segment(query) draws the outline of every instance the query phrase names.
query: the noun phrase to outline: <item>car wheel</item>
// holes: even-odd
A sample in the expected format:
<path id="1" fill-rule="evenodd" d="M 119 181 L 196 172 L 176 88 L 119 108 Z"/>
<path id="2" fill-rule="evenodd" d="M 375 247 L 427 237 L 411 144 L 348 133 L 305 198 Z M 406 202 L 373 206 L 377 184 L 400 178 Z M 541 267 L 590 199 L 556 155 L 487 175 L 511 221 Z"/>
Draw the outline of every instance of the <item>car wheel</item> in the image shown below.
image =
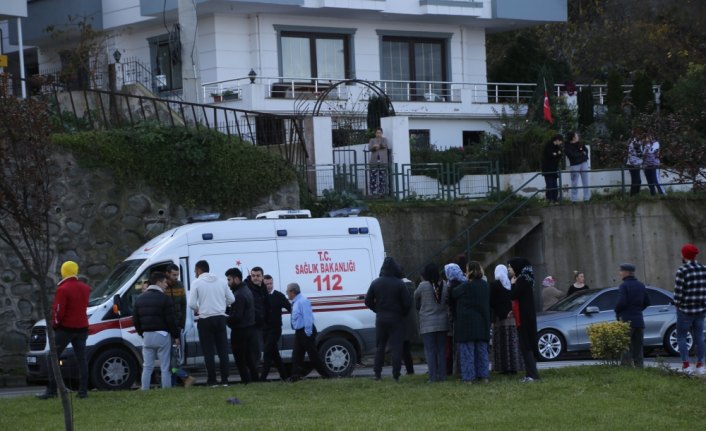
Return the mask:
<path id="1" fill-rule="evenodd" d="M 323 342 L 319 351 L 322 361 L 327 368 L 332 377 L 342 377 L 349 376 L 352 372 L 357 362 L 357 354 L 355 349 L 349 341 L 341 337 L 334 337 Z"/>
<path id="2" fill-rule="evenodd" d="M 554 330 L 542 330 L 538 336 L 537 347 L 540 359 L 543 361 L 550 361 L 558 359 L 565 349 L 566 348 L 565 343 L 561 334 Z"/>
<path id="3" fill-rule="evenodd" d="M 123 349 L 113 348 L 100 352 L 92 362 L 91 367 L 91 376 L 93 384 L 96 388 L 103 390 L 108 390 L 129 389 L 136 380 L 138 371 L 137 363 L 132 354 Z"/>
<path id="4" fill-rule="evenodd" d="M 665 334 L 664 339 L 664 347 L 668 354 L 674 356 L 678 356 L 680 355 L 678 346 L 678 342 L 676 326 L 674 325 L 669 328 Z M 690 350 L 693 344 L 693 339 L 691 333 L 689 332 L 686 340 L 688 349 Z"/>

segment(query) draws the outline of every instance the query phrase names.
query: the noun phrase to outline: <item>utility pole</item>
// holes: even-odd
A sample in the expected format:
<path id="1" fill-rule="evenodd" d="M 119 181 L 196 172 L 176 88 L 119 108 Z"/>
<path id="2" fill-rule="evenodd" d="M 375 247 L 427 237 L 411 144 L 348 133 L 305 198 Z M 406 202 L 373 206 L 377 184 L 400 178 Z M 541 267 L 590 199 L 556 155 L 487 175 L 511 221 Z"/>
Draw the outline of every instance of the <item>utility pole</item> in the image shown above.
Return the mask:
<path id="1" fill-rule="evenodd" d="M 197 37 L 198 21 L 195 3 L 191 0 L 179 0 L 178 5 L 178 20 L 180 28 L 181 56 L 183 99 L 188 102 L 203 103 L 203 96 L 202 92 L 198 56 Z"/>

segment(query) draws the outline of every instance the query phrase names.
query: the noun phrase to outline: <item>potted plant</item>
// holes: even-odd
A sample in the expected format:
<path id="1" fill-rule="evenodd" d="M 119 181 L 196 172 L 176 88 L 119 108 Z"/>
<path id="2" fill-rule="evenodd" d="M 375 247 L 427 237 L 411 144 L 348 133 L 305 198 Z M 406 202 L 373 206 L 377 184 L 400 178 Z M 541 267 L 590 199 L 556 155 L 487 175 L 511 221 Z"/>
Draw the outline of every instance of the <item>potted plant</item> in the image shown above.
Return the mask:
<path id="1" fill-rule="evenodd" d="M 223 100 L 229 100 L 236 99 L 238 98 L 238 94 L 235 91 L 231 90 L 224 90 L 222 94 Z"/>
<path id="2" fill-rule="evenodd" d="M 214 102 L 221 102 L 223 99 L 223 95 L 219 93 L 211 93 L 211 97 L 212 97 Z"/>

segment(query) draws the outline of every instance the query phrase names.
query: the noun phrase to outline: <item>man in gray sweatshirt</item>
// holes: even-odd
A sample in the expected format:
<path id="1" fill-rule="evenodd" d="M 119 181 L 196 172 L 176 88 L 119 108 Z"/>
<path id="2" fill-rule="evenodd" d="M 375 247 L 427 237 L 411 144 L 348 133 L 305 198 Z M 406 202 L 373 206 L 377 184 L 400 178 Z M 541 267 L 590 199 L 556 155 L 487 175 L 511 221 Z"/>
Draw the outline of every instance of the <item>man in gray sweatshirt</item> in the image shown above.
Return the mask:
<path id="1" fill-rule="evenodd" d="M 214 353 L 218 352 L 221 377 L 221 385 L 228 386 L 229 358 L 229 346 L 226 327 L 227 314 L 225 309 L 236 300 L 225 281 L 210 273 L 208 261 L 202 260 L 195 264 L 195 274 L 197 279 L 193 282 L 189 299 L 189 306 L 199 318 L 197 326 L 207 372 L 207 385 L 212 387 L 217 386 Z"/>

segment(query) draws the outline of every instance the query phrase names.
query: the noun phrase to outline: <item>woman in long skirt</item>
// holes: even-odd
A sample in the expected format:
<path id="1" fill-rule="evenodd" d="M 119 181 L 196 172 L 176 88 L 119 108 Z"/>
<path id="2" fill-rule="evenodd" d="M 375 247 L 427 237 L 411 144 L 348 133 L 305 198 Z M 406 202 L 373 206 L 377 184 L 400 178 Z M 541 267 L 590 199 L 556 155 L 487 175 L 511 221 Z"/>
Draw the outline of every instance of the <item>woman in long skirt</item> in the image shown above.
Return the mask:
<path id="1" fill-rule="evenodd" d="M 494 280 L 490 286 L 490 300 L 493 323 L 492 356 L 494 370 L 501 373 L 514 374 L 525 369 L 519 349 L 518 335 L 514 318 L 512 314 L 512 305 L 510 295 L 511 284 L 508 275 L 507 267 L 503 265 L 497 265 L 494 272 Z"/>

